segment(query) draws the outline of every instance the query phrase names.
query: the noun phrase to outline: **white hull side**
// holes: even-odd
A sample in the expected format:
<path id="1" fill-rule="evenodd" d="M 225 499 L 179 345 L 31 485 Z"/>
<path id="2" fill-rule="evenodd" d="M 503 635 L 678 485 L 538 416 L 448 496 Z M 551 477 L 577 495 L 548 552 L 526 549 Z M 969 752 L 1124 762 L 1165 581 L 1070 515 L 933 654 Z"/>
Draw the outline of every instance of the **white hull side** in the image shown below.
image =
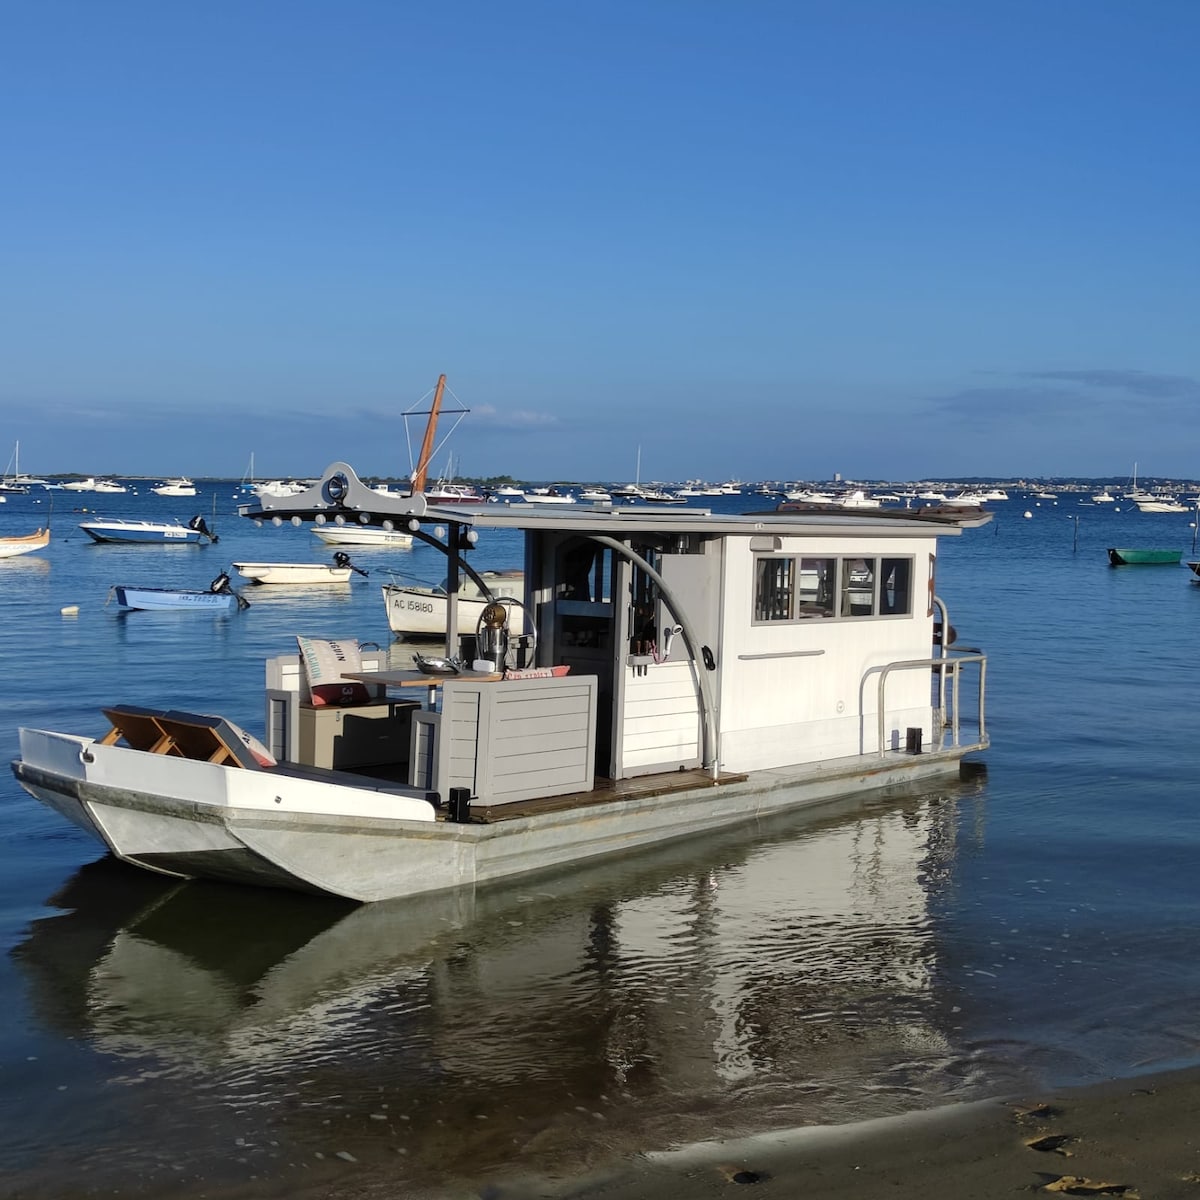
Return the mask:
<path id="1" fill-rule="evenodd" d="M 321 541 L 330 545 L 347 545 L 364 547 L 379 546 L 406 548 L 413 545 L 413 534 L 395 530 L 388 530 L 370 527 L 364 528 L 326 526 L 313 528 L 312 532 Z"/>
<path id="2" fill-rule="evenodd" d="M 397 588 L 385 585 L 383 589 L 388 626 L 393 633 L 421 638 L 440 639 L 445 638 L 447 623 L 447 597 L 418 589 Z M 457 607 L 459 631 L 474 632 L 486 603 L 459 598 Z"/>
<path id="3" fill-rule="evenodd" d="M 408 587 L 398 584 L 383 585 L 382 591 L 389 628 L 393 634 L 438 640 L 444 639 L 447 626 L 447 598 L 444 592 L 418 587 Z M 481 594 L 473 580 L 464 580 L 458 599 L 458 628 L 461 633 L 474 633 L 487 600 L 469 598 Z M 523 590 L 523 576 L 518 572 L 502 573 L 484 572 L 483 579 L 495 596 L 520 598 Z"/>
<path id="4" fill-rule="evenodd" d="M 803 807 L 923 777 L 956 772 L 964 749 L 831 760 L 799 768 L 762 771 L 742 781 L 483 824 L 460 824 L 430 820 L 397 819 L 383 814 L 421 801 L 333 785 L 95 745 L 91 740 L 22 730 L 22 761 L 17 764 L 18 778 L 27 791 L 94 834 L 124 860 L 166 873 L 323 892 L 359 901 L 375 901 L 474 884 L 563 865 L 737 824 L 782 809 Z M 267 793 L 286 789 L 288 809 L 278 808 Z M 154 794 L 169 778 L 177 784 L 175 795 Z M 94 756 L 82 779 L 79 751 Z M 214 799 L 195 799 L 207 791 Z"/>
<path id="5" fill-rule="evenodd" d="M 341 568 L 317 564 L 243 563 L 232 564 L 240 575 L 253 583 L 263 585 L 313 585 L 348 582 L 352 573 L 352 567 Z"/>

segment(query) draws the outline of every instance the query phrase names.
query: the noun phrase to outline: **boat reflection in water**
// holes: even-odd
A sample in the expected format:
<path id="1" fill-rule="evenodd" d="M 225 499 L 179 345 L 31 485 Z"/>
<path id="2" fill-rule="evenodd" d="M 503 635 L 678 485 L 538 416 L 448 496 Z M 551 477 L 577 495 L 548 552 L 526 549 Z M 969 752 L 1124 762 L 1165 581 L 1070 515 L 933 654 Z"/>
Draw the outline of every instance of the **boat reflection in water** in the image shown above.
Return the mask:
<path id="1" fill-rule="evenodd" d="M 11 1087 L 0 1170 L 26 1184 L 85 1180 L 97 1188 L 119 1179 L 124 1196 L 266 1179 L 308 1187 L 386 1177 L 392 1194 L 411 1196 L 533 1172 L 570 1173 L 629 1153 L 772 1127 L 847 1121 L 963 1098 L 979 1088 L 954 1045 L 952 984 L 941 981 L 937 912 L 954 880 L 957 836 L 974 784 L 954 782 L 935 791 L 901 792 L 829 808 L 820 820 L 792 814 L 741 832 L 662 846 L 628 859 L 498 886 L 353 907 L 331 900 L 200 883 L 169 884 L 105 860 L 83 869 L 49 903 L 69 913 L 35 921 L 13 954 L 45 1038 L 38 1079 L 51 1098 L 31 1113 L 15 1100 L 29 1089 Z M 71 1086 L 54 1091 L 55 1072 Z"/>

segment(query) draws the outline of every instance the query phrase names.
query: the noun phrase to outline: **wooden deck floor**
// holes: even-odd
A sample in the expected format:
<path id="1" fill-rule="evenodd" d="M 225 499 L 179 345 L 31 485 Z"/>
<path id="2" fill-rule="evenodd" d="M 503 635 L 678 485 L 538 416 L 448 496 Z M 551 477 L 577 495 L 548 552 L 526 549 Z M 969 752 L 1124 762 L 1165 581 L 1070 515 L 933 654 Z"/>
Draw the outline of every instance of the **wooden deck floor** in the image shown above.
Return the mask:
<path id="1" fill-rule="evenodd" d="M 692 789 L 717 786 L 743 781 L 747 775 L 738 773 L 722 773 L 714 781 L 710 772 L 699 769 L 690 769 L 615 781 L 597 777 L 594 790 L 490 806 L 472 806 L 471 817 L 473 823 L 493 823 L 528 816 L 606 804 L 625 799 L 636 800 Z M 446 812 L 439 812 L 438 820 L 446 819 Z"/>

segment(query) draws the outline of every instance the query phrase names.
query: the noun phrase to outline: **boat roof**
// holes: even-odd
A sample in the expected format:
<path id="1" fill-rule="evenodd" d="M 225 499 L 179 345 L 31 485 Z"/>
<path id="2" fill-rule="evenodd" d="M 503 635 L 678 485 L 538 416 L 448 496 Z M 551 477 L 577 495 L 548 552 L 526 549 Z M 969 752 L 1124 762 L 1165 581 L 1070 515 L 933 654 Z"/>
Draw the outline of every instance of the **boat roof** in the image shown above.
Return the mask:
<path id="1" fill-rule="evenodd" d="M 457 524 L 483 528 L 557 531 L 622 537 L 631 534 L 705 534 L 712 536 L 771 534 L 798 536 L 909 537 L 916 535 L 958 535 L 963 529 L 987 523 L 993 515 L 985 510 L 873 509 L 840 511 L 776 511 L 739 514 L 716 513 L 704 508 L 663 509 L 647 504 L 629 505 L 467 504 L 435 505 L 422 494 L 382 494 L 362 482 L 348 464 L 337 462 L 327 467 L 320 480 L 302 492 L 286 496 L 261 495 L 239 508 L 239 515 L 258 521 L 300 524 L 306 522 L 376 525 L 391 521 L 394 527 L 414 529 L 421 524 Z"/>

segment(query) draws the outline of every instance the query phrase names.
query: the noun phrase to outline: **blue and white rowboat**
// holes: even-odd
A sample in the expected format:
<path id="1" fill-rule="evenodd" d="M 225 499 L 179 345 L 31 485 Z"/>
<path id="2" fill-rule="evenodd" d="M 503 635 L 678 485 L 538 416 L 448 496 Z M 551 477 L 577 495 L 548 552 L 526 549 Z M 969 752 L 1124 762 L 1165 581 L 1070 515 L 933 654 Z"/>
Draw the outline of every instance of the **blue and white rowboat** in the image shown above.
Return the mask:
<path id="1" fill-rule="evenodd" d="M 116 585 L 111 589 L 118 605 L 126 609 L 155 611 L 160 610 L 188 610 L 212 613 L 229 613 L 249 605 L 239 595 L 231 591 L 194 590 Z"/>

